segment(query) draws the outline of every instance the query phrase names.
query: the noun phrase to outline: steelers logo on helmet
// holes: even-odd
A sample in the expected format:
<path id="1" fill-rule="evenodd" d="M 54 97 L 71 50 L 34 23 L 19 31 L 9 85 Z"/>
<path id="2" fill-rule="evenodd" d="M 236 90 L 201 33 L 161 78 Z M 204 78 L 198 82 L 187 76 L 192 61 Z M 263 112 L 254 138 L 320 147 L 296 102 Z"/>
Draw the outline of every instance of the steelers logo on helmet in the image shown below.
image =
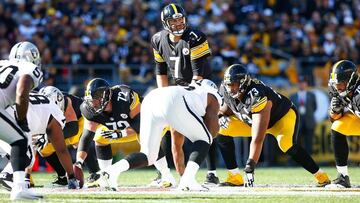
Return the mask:
<path id="1" fill-rule="evenodd" d="M 161 19 L 164 29 L 176 36 L 181 36 L 184 32 L 186 28 L 187 25 L 186 18 L 185 10 L 180 6 L 176 4 L 171 3 L 164 7 L 161 13 Z"/>
<path id="2" fill-rule="evenodd" d="M 89 82 L 85 91 L 85 98 L 84 96 L 85 103 L 90 110 L 94 112 L 92 113 L 98 114 L 102 113 L 110 101 L 112 93 L 111 88 L 109 84 L 106 80 L 99 78 L 94 78 Z"/>
<path id="3" fill-rule="evenodd" d="M 341 60 L 339 61 L 333 65 L 331 74 L 330 75 L 330 79 L 329 84 L 333 86 L 337 91 L 341 97 L 346 97 L 350 92 L 354 91 L 355 88 L 359 80 L 359 73 L 357 68 L 355 64 L 352 62 L 348 60 Z"/>
<path id="4" fill-rule="evenodd" d="M 223 83 L 228 94 L 233 98 L 237 98 L 244 92 L 245 92 L 251 81 L 251 78 L 247 71 L 245 66 L 242 64 L 233 64 L 227 68 L 224 74 L 224 78 Z"/>

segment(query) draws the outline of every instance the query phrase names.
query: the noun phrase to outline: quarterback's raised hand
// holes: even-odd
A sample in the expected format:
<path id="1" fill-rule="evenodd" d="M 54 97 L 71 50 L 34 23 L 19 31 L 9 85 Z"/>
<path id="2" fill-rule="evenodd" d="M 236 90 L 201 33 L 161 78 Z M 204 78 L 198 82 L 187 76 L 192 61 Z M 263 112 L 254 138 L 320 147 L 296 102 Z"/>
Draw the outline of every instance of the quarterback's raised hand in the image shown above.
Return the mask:
<path id="1" fill-rule="evenodd" d="M 246 182 L 245 185 L 245 187 L 254 187 L 254 174 L 255 166 L 256 164 L 254 160 L 250 159 L 248 159 L 246 165 L 244 169 Z"/>
<path id="2" fill-rule="evenodd" d="M 102 131 L 101 134 L 102 137 L 109 139 L 115 139 L 122 138 L 123 136 L 121 131 L 111 130 L 105 130 L 107 131 Z"/>
<path id="3" fill-rule="evenodd" d="M 230 118 L 228 116 L 222 115 L 219 119 L 219 126 L 224 129 L 227 129 L 229 124 Z"/>

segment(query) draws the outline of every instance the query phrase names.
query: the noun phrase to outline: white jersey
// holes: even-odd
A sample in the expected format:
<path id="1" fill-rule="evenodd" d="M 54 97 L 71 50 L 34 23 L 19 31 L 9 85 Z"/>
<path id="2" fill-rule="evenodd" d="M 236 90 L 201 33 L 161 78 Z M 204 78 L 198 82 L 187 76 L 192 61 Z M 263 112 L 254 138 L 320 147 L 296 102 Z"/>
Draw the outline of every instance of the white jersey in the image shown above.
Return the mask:
<path id="1" fill-rule="evenodd" d="M 63 113 L 57 105 L 50 99 L 43 95 L 31 93 L 29 99 L 29 105 L 27 113 L 27 119 L 30 132 L 29 134 L 33 136 L 41 134 L 46 134 L 47 126 L 51 117 L 57 120 L 63 129 L 66 120 Z M 9 107 L 7 110 L 10 115 L 14 115 L 14 107 Z"/>
<path id="2" fill-rule="evenodd" d="M 34 84 L 35 89 L 41 82 L 43 78 L 43 74 L 39 67 L 30 62 L 20 61 L 0 60 L 0 108 L 5 108 L 11 106 L 15 103 L 16 93 L 16 86 L 19 79 L 22 75 L 28 75 L 33 78 Z"/>

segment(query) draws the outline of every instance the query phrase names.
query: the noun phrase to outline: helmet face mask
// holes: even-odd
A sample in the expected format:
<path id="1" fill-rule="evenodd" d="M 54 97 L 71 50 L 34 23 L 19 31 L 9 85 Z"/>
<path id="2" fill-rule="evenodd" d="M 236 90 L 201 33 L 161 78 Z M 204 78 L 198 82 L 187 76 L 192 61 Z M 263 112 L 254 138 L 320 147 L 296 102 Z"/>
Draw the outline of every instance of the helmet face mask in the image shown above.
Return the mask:
<path id="1" fill-rule="evenodd" d="M 166 6 L 165 6 L 161 13 L 161 19 L 164 29 L 176 36 L 181 36 L 184 32 L 186 28 L 187 24 L 186 19 L 186 15 L 184 9 L 180 6 L 176 4 L 170 4 Z"/>
<path id="2" fill-rule="evenodd" d="M 86 104 L 95 114 L 99 114 L 103 112 L 110 101 L 112 93 L 110 85 L 104 80 L 99 78 L 94 78 L 96 79 L 91 80 L 87 86 L 84 99 Z"/>
<path id="3" fill-rule="evenodd" d="M 11 49 L 9 56 L 9 60 L 20 61 L 24 61 L 32 63 L 40 68 L 41 68 L 41 60 L 40 53 L 37 47 L 33 44 L 29 42 L 25 41 L 26 42 L 20 42 L 14 45 Z"/>
<path id="4" fill-rule="evenodd" d="M 47 97 L 55 102 L 60 109 L 64 112 L 65 112 L 65 98 L 62 92 L 57 88 L 53 86 L 48 86 L 44 87 L 39 90 L 39 94 L 41 94 Z"/>
<path id="5" fill-rule="evenodd" d="M 333 86 L 341 97 L 345 97 L 349 95 L 350 92 L 354 91 L 355 87 L 359 80 L 359 73 L 358 73 L 356 65 L 350 61 L 346 60 L 342 60 L 336 63 L 335 63 L 333 67 L 332 68 L 332 72 L 331 72 L 329 84 Z"/>
<path id="6" fill-rule="evenodd" d="M 234 64 L 230 66 L 229 66 L 225 72 L 224 74 L 224 78 L 223 83 L 227 92 L 232 98 L 236 99 L 240 97 L 246 90 L 251 80 L 251 78 L 247 73 L 246 69 L 243 65 L 239 64 Z"/>

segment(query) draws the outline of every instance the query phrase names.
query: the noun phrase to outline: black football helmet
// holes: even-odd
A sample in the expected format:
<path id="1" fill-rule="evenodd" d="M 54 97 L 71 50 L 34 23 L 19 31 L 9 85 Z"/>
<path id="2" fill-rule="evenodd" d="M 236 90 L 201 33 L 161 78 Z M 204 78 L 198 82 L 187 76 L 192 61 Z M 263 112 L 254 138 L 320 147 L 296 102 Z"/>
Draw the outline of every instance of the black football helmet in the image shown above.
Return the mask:
<path id="1" fill-rule="evenodd" d="M 85 91 L 85 95 L 84 99 L 86 103 L 87 106 L 96 114 L 102 113 L 109 102 L 111 98 L 112 94 L 112 92 L 111 88 L 109 84 L 106 80 L 99 78 L 93 78 L 88 84 Z"/>
<path id="2" fill-rule="evenodd" d="M 176 4 L 171 3 L 164 7 L 161 13 L 161 19 L 164 29 L 170 32 L 174 35 L 177 36 L 181 36 L 185 30 L 187 25 L 187 22 L 185 10 L 180 6 Z M 178 30 L 174 27 L 171 27 L 169 23 L 169 20 L 172 19 L 176 19 L 179 18 L 183 18 L 184 28 L 180 30 Z"/>
<path id="3" fill-rule="evenodd" d="M 346 97 L 350 92 L 354 91 L 355 87 L 359 80 L 359 74 L 356 65 L 352 62 L 348 60 L 341 60 L 339 61 L 333 65 L 332 70 L 330 77 L 329 85 L 333 85 L 334 86 L 343 82 L 347 83 L 346 88 L 346 90 L 341 92 L 337 91 L 341 97 Z"/>
<path id="4" fill-rule="evenodd" d="M 224 78 L 223 83 L 226 89 L 226 90 L 230 96 L 234 98 L 238 98 L 243 92 L 245 92 L 251 81 L 251 78 L 246 69 L 246 67 L 242 64 L 233 64 L 227 68 L 224 74 Z M 233 84 L 234 83 L 239 83 L 239 87 L 238 92 L 235 93 L 230 91 L 229 85 Z"/>

